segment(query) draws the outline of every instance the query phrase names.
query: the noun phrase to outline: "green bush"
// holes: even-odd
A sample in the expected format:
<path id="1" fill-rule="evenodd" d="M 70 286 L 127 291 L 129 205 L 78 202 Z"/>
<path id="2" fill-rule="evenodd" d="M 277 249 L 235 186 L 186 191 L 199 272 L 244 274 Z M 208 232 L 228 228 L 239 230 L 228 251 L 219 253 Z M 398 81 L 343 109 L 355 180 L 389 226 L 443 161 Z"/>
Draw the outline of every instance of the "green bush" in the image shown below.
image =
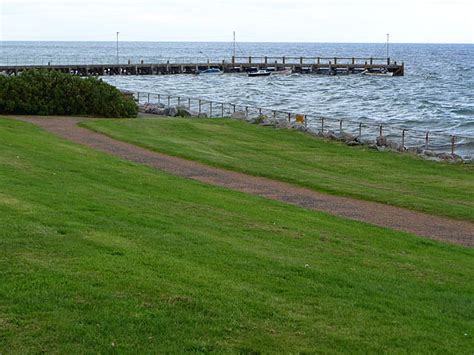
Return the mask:
<path id="1" fill-rule="evenodd" d="M 133 99 L 125 96 L 116 88 L 96 78 L 82 78 L 61 72 L 45 70 L 28 70 L 17 76 L 5 77 L 0 75 L 0 114 L 62 115 L 81 115 L 107 117 L 136 117 L 138 112 L 137 106 Z"/>

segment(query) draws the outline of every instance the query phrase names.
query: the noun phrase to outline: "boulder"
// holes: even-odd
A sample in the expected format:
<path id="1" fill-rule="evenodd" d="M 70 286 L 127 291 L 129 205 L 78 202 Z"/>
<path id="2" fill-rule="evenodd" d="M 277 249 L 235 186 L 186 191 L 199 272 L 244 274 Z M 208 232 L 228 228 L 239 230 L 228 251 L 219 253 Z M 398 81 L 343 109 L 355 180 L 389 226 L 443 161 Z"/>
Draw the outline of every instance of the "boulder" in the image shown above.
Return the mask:
<path id="1" fill-rule="evenodd" d="M 260 116 L 248 118 L 247 121 L 248 122 L 252 124 L 259 124 L 263 122 L 263 121 L 268 117 L 264 115 L 260 115 Z"/>
<path id="2" fill-rule="evenodd" d="M 305 128 L 304 122 L 296 121 L 292 121 L 290 125 L 290 128 L 295 129 L 301 131 L 306 131 L 306 126 Z"/>
<path id="3" fill-rule="evenodd" d="M 172 117 L 176 117 L 178 113 L 178 111 L 176 107 L 171 106 L 164 109 L 163 115 L 166 116 Z"/>
<path id="4" fill-rule="evenodd" d="M 182 117 L 188 117 L 192 116 L 192 114 L 190 110 L 186 107 L 182 106 L 178 106 L 177 108 L 176 106 L 177 112 L 177 116 Z"/>
<path id="5" fill-rule="evenodd" d="M 387 144 L 388 142 L 386 137 L 384 136 L 378 136 L 376 139 L 376 145 L 381 147 L 382 146 L 387 146 Z"/>
<path id="6" fill-rule="evenodd" d="M 264 126 L 275 126 L 276 124 L 276 120 L 274 118 L 266 117 L 260 124 Z"/>
<path id="7" fill-rule="evenodd" d="M 275 127 L 280 128 L 287 128 L 289 127 L 289 123 L 287 119 L 277 119 L 276 122 Z"/>
<path id="8" fill-rule="evenodd" d="M 242 111 L 235 111 L 237 112 L 233 112 L 231 116 L 231 119 L 244 120 L 248 119 L 247 118 L 246 112 Z"/>

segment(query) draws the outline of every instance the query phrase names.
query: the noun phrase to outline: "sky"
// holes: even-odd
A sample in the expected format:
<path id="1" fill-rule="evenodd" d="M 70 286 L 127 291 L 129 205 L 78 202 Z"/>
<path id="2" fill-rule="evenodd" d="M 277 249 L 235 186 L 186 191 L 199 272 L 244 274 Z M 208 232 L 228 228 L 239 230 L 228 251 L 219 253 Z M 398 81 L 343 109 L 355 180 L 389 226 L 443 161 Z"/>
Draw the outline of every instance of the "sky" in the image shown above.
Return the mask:
<path id="1" fill-rule="evenodd" d="M 237 32 L 237 41 L 244 42 L 384 42 L 389 32 L 393 43 L 474 43 L 474 0 L 292 0 L 93 0 L 0 0 L 0 40 L 114 41 L 119 30 L 121 41 L 232 41 L 232 31 Z"/>

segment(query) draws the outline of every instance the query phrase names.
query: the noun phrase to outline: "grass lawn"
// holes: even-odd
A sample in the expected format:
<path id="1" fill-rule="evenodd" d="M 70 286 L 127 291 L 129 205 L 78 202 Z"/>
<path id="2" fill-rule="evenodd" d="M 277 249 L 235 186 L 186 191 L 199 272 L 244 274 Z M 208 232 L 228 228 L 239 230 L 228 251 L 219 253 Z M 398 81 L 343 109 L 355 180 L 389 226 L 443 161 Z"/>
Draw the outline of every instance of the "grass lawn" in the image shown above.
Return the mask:
<path id="1" fill-rule="evenodd" d="M 0 353 L 130 353 L 231 351 L 236 352 L 336 352 L 340 351 L 472 353 L 474 349 L 474 250 L 423 239 L 410 235 L 339 218 L 171 176 L 64 141 L 28 124 L 0 118 Z M 202 130 L 228 131 L 236 124 L 210 123 L 202 123 Z M 281 133 L 262 129 L 263 136 Z M 166 121 L 146 124 L 168 127 Z M 341 150 L 339 146 L 331 144 L 329 150 Z M 250 132 L 260 132 L 259 128 L 250 127 Z M 182 120 L 182 127 L 193 123 Z"/>
<path id="2" fill-rule="evenodd" d="M 203 162 L 211 165 L 289 182 L 327 193 L 375 201 L 454 218 L 474 221 L 474 166 L 430 162 L 405 154 L 372 151 L 365 147 L 348 147 L 340 143 L 315 138 L 299 132 L 257 126 L 233 120 L 211 119 L 207 120 L 165 118 L 161 119 L 106 120 L 86 122 L 82 125 L 116 138 L 161 152 Z"/>

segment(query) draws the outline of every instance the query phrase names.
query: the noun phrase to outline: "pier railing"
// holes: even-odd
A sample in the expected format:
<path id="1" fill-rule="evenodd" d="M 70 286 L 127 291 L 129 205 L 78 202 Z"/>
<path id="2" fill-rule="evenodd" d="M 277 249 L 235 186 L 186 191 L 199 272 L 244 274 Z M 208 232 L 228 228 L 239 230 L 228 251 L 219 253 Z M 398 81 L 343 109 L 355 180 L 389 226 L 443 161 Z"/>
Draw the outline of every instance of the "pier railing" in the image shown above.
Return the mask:
<path id="1" fill-rule="evenodd" d="M 290 126 L 296 122 L 306 129 L 309 133 L 338 138 L 348 135 L 355 137 L 362 143 L 371 144 L 381 137 L 386 140 L 389 147 L 400 150 L 412 150 L 416 152 L 435 153 L 443 153 L 454 156 L 455 154 L 464 157 L 474 155 L 474 137 L 427 130 L 408 128 L 392 125 L 379 121 L 363 122 L 354 120 L 333 118 L 312 114 L 307 114 L 249 105 L 167 94 L 146 92 L 135 92 L 134 96 L 139 104 L 160 104 L 166 107 L 177 106 L 184 107 L 198 115 L 210 117 L 230 117 L 238 113 L 242 118 L 249 119 L 264 116 L 268 118 L 272 118 L 276 121 L 286 121 Z"/>
<path id="2" fill-rule="evenodd" d="M 194 64 L 198 63 L 203 64 L 233 64 L 237 65 L 242 64 L 265 64 L 269 66 L 273 64 L 284 65 L 302 65 L 327 64 L 340 65 L 344 64 L 351 65 L 383 65 L 398 64 L 389 58 L 373 57 L 326 57 L 268 56 L 223 57 L 191 56 L 176 57 L 156 56 L 141 57 L 127 56 L 103 56 L 99 57 L 87 56 L 72 56 L 42 56 L 22 58 L 6 57 L 0 57 L 0 66 L 38 66 L 71 65 L 91 65 L 138 64 Z"/>

